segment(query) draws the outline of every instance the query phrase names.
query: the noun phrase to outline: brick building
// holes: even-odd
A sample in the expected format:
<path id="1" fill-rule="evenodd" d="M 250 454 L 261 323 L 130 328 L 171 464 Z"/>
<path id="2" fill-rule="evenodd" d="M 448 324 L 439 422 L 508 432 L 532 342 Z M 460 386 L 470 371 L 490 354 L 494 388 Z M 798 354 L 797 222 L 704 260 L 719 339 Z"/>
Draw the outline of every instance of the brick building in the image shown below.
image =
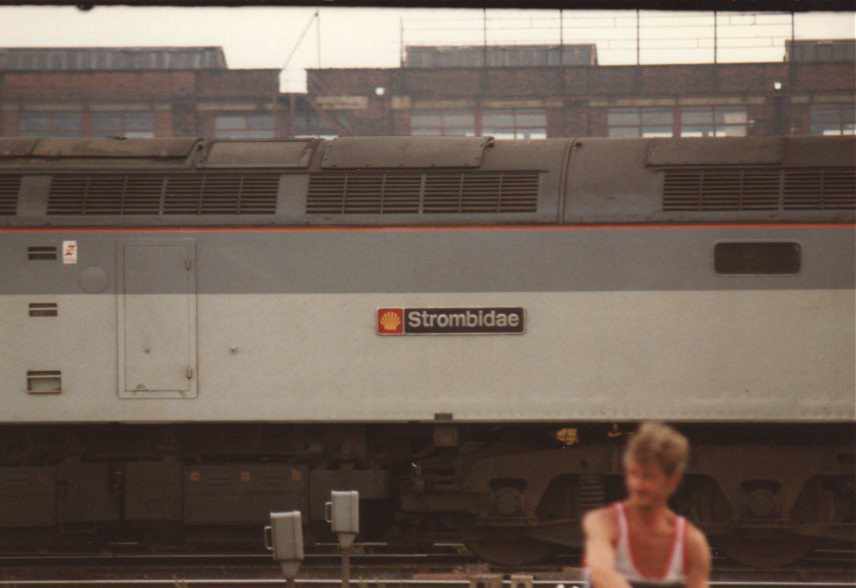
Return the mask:
<path id="1" fill-rule="evenodd" d="M 163 137 L 189 135 L 262 138 L 313 135 L 492 135 L 498 138 L 534 138 L 560 136 L 699 136 L 856 133 L 856 42 L 799 41 L 788 44 L 784 62 L 676 65 L 598 66 L 595 46 L 422 47 L 409 49 L 402 68 L 309 69 L 307 94 L 280 94 L 278 69 L 229 69 L 221 47 L 171 48 L 0 49 L 0 134 L 11 136 L 112 136 Z"/>

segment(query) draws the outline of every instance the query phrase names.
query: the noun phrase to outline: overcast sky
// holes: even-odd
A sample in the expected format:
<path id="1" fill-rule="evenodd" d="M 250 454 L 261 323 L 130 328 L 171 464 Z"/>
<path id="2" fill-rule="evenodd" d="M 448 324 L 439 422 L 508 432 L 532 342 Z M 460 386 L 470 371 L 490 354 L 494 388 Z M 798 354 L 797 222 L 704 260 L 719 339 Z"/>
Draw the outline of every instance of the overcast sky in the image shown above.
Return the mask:
<path id="1" fill-rule="evenodd" d="M 7 47 L 60 46 L 115 46 L 200 45 L 224 47 L 230 68 L 282 68 L 293 49 L 297 48 L 284 79 L 284 90 L 302 90 L 306 68 L 318 67 L 318 26 L 312 19 L 314 9 L 294 8 L 143 8 L 105 7 L 86 12 L 64 7 L 0 7 L 0 45 Z M 481 44 L 484 34 L 481 10 L 349 9 L 321 8 L 320 13 L 320 61 L 322 67 L 394 67 L 399 64 L 403 30 L 404 44 Z M 713 15 L 709 13 L 683 14 L 642 12 L 642 63 L 693 62 L 712 62 Z M 783 41 L 791 32 L 790 15 L 720 14 L 718 18 L 719 57 L 720 61 L 780 61 L 783 57 Z M 635 63 L 636 12 L 564 11 L 564 42 L 596 42 L 601 65 Z M 559 11 L 518 11 L 488 10 L 488 43 L 559 43 Z M 856 38 L 856 15 L 850 13 L 797 14 L 795 22 L 796 38 Z M 297 42 L 311 21 L 302 43 Z"/>

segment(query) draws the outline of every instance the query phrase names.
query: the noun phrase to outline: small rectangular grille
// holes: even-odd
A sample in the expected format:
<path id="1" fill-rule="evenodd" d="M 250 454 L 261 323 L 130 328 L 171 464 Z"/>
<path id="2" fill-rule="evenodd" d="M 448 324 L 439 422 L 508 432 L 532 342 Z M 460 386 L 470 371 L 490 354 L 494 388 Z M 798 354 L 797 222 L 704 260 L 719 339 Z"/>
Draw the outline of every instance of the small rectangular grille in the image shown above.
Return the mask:
<path id="1" fill-rule="evenodd" d="M 58 316 L 58 307 L 57 303 L 29 303 L 29 317 L 54 317 Z"/>
<path id="2" fill-rule="evenodd" d="M 20 189 L 21 179 L 21 175 L 0 174 L 0 216 L 12 216 L 16 215 L 17 211 L 18 194 Z"/>
<path id="3" fill-rule="evenodd" d="M 122 174 L 67 174 L 55 176 L 52 180 L 48 203 L 48 215 L 128 215 L 191 214 L 195 215 L 240 214 L 275 214 L 279 180 L 279 174 L 184 174 L 162 175 Z"/>
<path id="4" fill-rule="evenodd" d="M 495 213 L 526 213 L 537 212 L 539 185 L 539 172 L 442 172 L 420 173 L 382 172 L 317 173 L 311 176 L 306 210 L 307 214 L 420 214 Z"/>
<path id="5" fill-rule="evenodd" d="M 53 246 L 32 246 L 27 248 L 28 260 L 57 260 L 57 247 Z"/>
<path id="6" fill-rule="evenodd" d="M 27 372 L 27 392 L 34 395 L 45 394 L 58 394 L 62 393 L 61 371 L 55 370 L 31 370 Z"/>
<path id="7" fill-rule="evenodd" d="M 723 166 L 704 168 L 673 168 L 665 170 L 663 193 L 663 211 L 767 211 L 790 210 L 856 210 L 856 168 L 823 169 L 775 168 L 744 168 Z"/>

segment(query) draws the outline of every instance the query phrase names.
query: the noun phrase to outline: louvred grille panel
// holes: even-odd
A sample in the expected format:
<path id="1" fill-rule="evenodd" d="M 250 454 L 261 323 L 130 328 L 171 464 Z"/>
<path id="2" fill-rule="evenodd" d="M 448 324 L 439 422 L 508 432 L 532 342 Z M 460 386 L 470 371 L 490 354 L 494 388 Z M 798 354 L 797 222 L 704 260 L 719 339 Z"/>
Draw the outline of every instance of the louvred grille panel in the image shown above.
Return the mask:
<path id="1" fill-rule="evenodd" d="M 791 210 L 856 210 L 856 169 L 742 168 L 713 167 L 700 169 L 665 169 L 663 196 L 663 211 L 768 211 Z"/>
<path id="2" fill-rule="evenodd" d="M 197 215 L 238 214 L 275 214 L 279 179 L 279 174 L 256 174 L 252 175 L 226 174 L 186 175 L 182 174 L 166 175 L 89 174 L 66 174 L 53 176 L 48 203 L 48 215 L 85 215 L 190 214 Z"/>
<path id="3" fill-rule="evenodd" d="M 830 210 L 843 209 L 852 210 L 856 209 L 856 169 L 830 170 L 794 170 L 786 170 L 784 177 L 783 204 L 785 210 Z"/>
<path id="4" fill-rule="evenodd" d="M 460 172 L 413 174 L 374 172 L 337 173 L 318 173 L 311 176 L 306 210 L 308 214 L 420 214 L 537 212 L 539 185 L 538 172 Z"/>
<path id="5" fill-rule="evenodd" d="M 18 175 L 0 175 L 0 216 L 11 216 L 16 214 L 17 210 L 18 193 L 20 189 L 21 177 Z"/>

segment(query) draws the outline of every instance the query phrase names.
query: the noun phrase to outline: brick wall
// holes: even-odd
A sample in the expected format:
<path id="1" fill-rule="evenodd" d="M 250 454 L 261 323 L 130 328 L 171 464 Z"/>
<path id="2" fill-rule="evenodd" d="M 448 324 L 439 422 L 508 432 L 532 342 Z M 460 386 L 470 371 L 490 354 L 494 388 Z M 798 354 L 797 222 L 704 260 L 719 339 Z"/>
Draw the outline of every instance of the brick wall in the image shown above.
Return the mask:
<path id="1" fill-rule="evenodd" d="M 91 100 L 111 101 L 157 99 L 166 99 L 185 96 L 192 96 L 194 92 L 194 72 L 40 72 L 38 73 L 5 73 L 4 78 L 3 99 L 38 101 Z"/>
<path id="2" fill-rule="evenodd" d="M 197 94 L 201 97 L 239 97 L 248 96 L 273 98 L 279 91 L 279 70 L 262 69 L 260 70 L 244 70 L 204 71 L 196 72 L 196 86 Z"/>

